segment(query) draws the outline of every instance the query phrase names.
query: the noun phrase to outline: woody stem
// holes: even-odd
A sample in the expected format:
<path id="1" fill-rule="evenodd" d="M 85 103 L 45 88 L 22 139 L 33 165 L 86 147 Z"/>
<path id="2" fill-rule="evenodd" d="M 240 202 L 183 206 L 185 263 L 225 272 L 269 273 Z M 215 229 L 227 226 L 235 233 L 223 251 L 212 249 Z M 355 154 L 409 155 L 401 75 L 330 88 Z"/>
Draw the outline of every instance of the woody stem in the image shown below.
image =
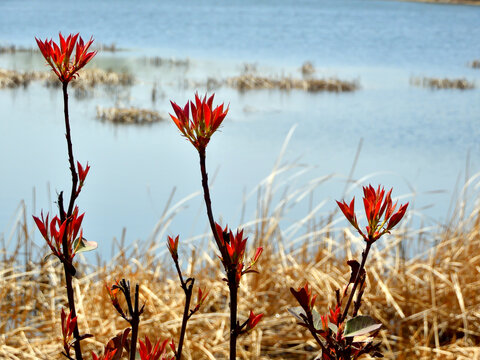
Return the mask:
<path id="1" fill-rule="evenodd" d="M 208 182 L 208 175 L 206 169 L 206 148 L 201 148 L 198 150 L 200 159 L 200 167 L 202 179 L 202 185 L 204 193 L 204 198 L 206 206 L 207 214 L 210 226 L 216 243 L 221 253 L 222 257 L 224 256 L 224 252 L 223 247 L 218 234 L 217 234 L 215 222 L 212 209 L 209 189 Z"/>
<path id="2" fill-rule="evenodd" d="M 236 346 L 238 334 L 237 314 L 238 294 L 238 286 L 236 280 L 236 270 L 231 269 L 228 274 L 228 283 L 230 294 L 230 356 L 229 360 L 236 360 Z"/>
<path id="3" fill-rule="evenodd" d="M 190 284 L 188 279 L 185 283 L 181 284 L 186 297 L 181 329 L 177 352 L 176 356 L 176 360 L 180 360 L 182 352 L 186 329 L 189 316 L 190 305 L 192 296 L 194 281 L 193 277 L 190 282 Z"/>
<path id="4" fill-rule="evenodd" d="M 68 83 L 64 82 L 62 87 L 64 103 L 64 111 L 66 132 L 66 136 L 70 168 L 72 175 L 72 188 L 68 210 L 66 216 L 63 212 L 63 199 L 61 199 L 60 208 L 60 215 L 62 222 L 66 220 L 68 228 L 69 219 L 72 214 L 75 197 L 75 192 L 78 180 L 77 174 L 75 170 L 74 163 L 73 150 L 70 131 L 68 103 L 68 96 L 67 89 Z M 64 259 L 63 263 L 65 275 L 68 302 L 71 318 L 77 317 L 76 316 L 75 302 L 72 281 L 72 263 L 71 265 L 72 260 L 68 244 L 67 233 L 66 230 L 62 240 L 62 244 Z M 80 342 L 80 337 L 77 320 L 73 332 L 75 340 L 74 347 L 76 360 L 83 360 Z"/>
<path id="5" fill-rule="evenodd" d="M 237 320 L 237 307 L 238 287 L 236 281 L 236 270 L 226 269 L 227 271 L 228 283 L 230 295 L 230 360 L 236 360 L 236 343 L 238 335 Z M 200 167 L 202 178 L 202 184 L 209 223 L 216 243 L 223 259 L 229 258 L 216 230 L 215 220 L 214 220 L 209 189 L 208 182 L 208 177 L 206 169 L 206 149 L 201 147 L 198 149 L 200 160 Z"/>
<path id="6" fill-rule="evenodd" d="M 347 302 L 343 313 L 340 319 L 339 318 L 339 323 L 340 323 L 346 318 L 350 306 L 361 278 L 364 268 L 372 243 L 371 241 L 367 241 L 367 244 L 365 249 L 362 253 L 362 260 L 355 279 L 353 287 Z"/>

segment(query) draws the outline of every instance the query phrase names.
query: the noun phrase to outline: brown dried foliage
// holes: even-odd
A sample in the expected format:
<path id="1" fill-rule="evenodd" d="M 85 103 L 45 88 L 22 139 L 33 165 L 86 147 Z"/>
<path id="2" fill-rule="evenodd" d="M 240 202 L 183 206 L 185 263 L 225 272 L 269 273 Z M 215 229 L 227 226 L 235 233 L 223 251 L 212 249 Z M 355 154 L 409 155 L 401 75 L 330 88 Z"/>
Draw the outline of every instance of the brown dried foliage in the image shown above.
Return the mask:
<path id="1" fill-rule="evenodd" d="M 480 210 L 477 206 L 470 215 L 432 231 L 414 230 L 406 226 L 382 240 L 382 244 L 373 248 L 367 268 L 367 287 L 362 311 L 381 321 L 384 326 L 380 336 L 386 359 L 480 359 Z M 362 240 L 347 229 L 334 229 L 332 221 L 338 214 L 322 222 L 303 221 L 304 235 L 288 240 L 278 225 L 281 214 L 270 210 L 271 204 L 259 201 L 260 212 L 254 226 L 246 227 L 254 246 L 262 245 L 266 248 L 258 265 L 259 274 L 246 275 L 241 287 L 239 307 L 240 320 L 246 318 L 251 308 L 266 315 L 252 333 L 239 339 L 238 354 L 239 359 L 313 359 L 318 350 L 305 329 L 297 325 L 286 309 L 297 304 L 287 289 L 291 286 L 298 287 L 308 280 L 318 297 L 316 307 L 321 314 L 334 304 L 334 290 L 342 289 L 348 280 L 349 270 L 345 260 L 361 256 L 350 249 L 360 249 Z M 105 343 L 128 324 L 116 315 L 103 285 L 124 277 L 140 285 L 141 298 L 147 303 L 140 327 L 140 337 L 178 339 L 184 298 L 162 241 L 160 243 L 136 244 L 135 250 L 120 250 L 110 263 L 99 266 L 81 266 L 80 277 L 73 281 L 77 296 L 80 330 L 96 336 L 84 341 L 83 349 L 100 351 Z M 51 262 L 45 263 L 34 256 L 31 231 L 22 220 L 17 227 L 17 247 L 9 257 L 4 249 L 0 272 L 0 357 L 7 359 L 60 359 L 59 308 L 66 303 L 60 268 Z M 184 352 L 185 359 L 225 359 L 228 355 L 228 313 L 227 289 L 219 261 L 214 254 L 213 246 L 197 247 L 194 263 L 188 263 L 188 255 L 179 251 L 187 273 L 196 276 L 196 285 L 209 290 L 210 294 L 200 313 L 189 321 Z M 421 245 L 428 235 L 429 245 Z M 414 257 L 403 255 L 410 250 Z"/>

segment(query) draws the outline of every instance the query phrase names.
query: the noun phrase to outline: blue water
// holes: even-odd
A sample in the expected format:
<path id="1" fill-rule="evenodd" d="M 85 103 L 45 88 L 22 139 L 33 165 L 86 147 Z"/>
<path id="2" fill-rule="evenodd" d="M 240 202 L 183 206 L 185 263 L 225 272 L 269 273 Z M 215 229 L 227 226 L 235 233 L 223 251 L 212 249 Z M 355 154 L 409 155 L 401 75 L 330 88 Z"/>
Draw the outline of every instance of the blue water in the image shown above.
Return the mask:
<path id="1" fill-rule="evenodd" d="M 280 179 L 288 182 L 290 189 L 306 186 L 314 179 L 331 173 L 334 177 L 314 190 L 311 196 L 313 203 L 328 200 L 317 216 L 327 215 L 333 208 L 334 199 L 340 199 L 360 141 L 364 143 L 353 177 L 362 184 L 381 182 L 408 201 L 415 202 L 410 217 L 415 224 L 443 222 L 451 213 L 451 198 L 467 176 L 480 171 L 480 71 L 469 68 L 468 63 L 480 57 L 480 7 L 439 5 L 386 1 L 347 0 L 297 1 L 145 1 L 134 3 L 130 1 L 0 1 L 0 44 L 34 47 L 34 37 L 55 39 L 58 33 L 80 32 L 85 39 L 93 35 L 96 43 L 113 44 L 126 50 L 115 54 L 99 53 L 91 65 L 131 71 L 139 80 L 133 88 L 115 96 L 99 88 L 91 98 L 81 100 L 71 97 L 72 126 L 75 154 L 80 161 L 93 165 L 79 203 L 86 213 L 85 232 L 87 239 L 101 242 L 101 252 L 107 254 L 111 239 L 127 227 L 127 242 L 148 238 L 160 216 L 172 188 L 176 187 L 174 202 L 200 189 L 198 161 L 194 150 L 169 121 L 149 127 L 113 126 L 95 120 L 95 106 L 110 106 L 117 103 L 155 109 L 166 115 L 170 110 L 169 99 L 184 104 L 198 89 L 202 94 L 206 88 L 180 85 L 187 81 L 204 81 L 209 77 L 223 78 L 239 74 L 244 63 L 256 64 L 260 73 L 265 75 L 302 77 L 298 69 L 304 61 L 312 61 L 319 77 L 330 76 L 359 81 L 361 88 L 358 92 L 338 94 L 272 91 L 261 90 L 243 93 L 224 87 L 216 90 L 218 101 L 230 103 L 230 112 L 220 132 L 216 134 L 208 148 L 208 164 L 211 177 L 218 170 L 212 191 L 215 213 L 233 227 L 240 223 L 243 193 L 249 194 L 270 171 L 289 130 L 297 126 L 284 159 L 297 165 Z M 0 90 L 0 163 L 3 169 L 0 179 L 0 232 L 9 233 L 16 206 L 22 198 L 26 200 L 28 215 L 52 208 L 56 192 L 68 189 L 69 180 L 62 117 L 61 93 L 34 83 L 27 90 Z M 168 233 L 186 236 L 198 234 L 207 229 L 200 196 L 169 225 Z M 411 76 L 464 77 L 476 83 L 477 89 L 462 92 L 455 90 L 435 91 L 410 86 Z M 0 55 L 0 67 L 21 70 L 46 68 L 38 55 L 20 53 L 16 55 Z M 190 60 L 189 68 L 145 66 L 145 55 Z M 302 199 L 285 221 L 285 227 L 307 213 L 309 195 Z M 253 218 L 257 202 L 252 194 L 246 209 L 245 221 Z M 160 97 L 154 104 L 149 97 L 155 82 L 160 88 Z M 287 181 L 289 175 L 307 167 L 308 173 Z M 346 196 L 361 195 L 357 186 Z"/>

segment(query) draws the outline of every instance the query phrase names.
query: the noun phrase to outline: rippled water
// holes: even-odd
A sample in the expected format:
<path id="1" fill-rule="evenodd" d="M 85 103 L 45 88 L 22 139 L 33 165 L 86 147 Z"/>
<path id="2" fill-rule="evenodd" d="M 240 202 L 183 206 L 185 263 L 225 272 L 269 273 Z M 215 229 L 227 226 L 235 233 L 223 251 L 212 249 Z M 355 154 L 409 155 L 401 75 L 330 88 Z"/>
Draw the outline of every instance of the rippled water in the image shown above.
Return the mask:
<path id="1" fill-rule="evenodd" d="M 479 171 L 480 71 L 468 67 L 468 63 L 480 57 L 480 7 L 435 5 L 385 1 L 337 0 L 281 2 L 252 0 L 231 2 L 213 1 L 144 1 L 140 2 L 114 1 L 71 3 L 60 1 L 4 1 L 0 2 L 0 43 L 34 47 L 34 37 L 53 37 L 59 32 L 79 32 L 86 37 L 93 35 L 96 42 L 115 45 L 128 50 L 115 53 L 99 53 L 92 66 L 131 71 L 139 80 L 134 87 L 119 93 L 98 89 L 91 98 L 72 100 L 72 129 L 76 156 L 81 162 L 89 161 L 93 166 L 79 204 L 86 210 L 85 229 L 88 239 L 103 242 L 102 251 L 107 251 L 110 239 L 127 227 L 127 241 L 148 237 L 161 215 L 172 188 L 176 187 L 174 202 L 200 189 L 198 162 L 194 149 L 181 138 L 172 124 L 168 122 L 146 127 L 114 126 L 95 120 L 96 106 L 110 106 L 117 103 L 155 109 L 166 115 L 170 111 L 169 98 L 181 104 L 191 98 L 197 88 L 183 83 L 239 75 L 245 63 L 255 64 L 262 75 L 302 77 L 299 68 L 304 61 L 312 61 L 319 77 L 330 76 L 359 81 L 361 89 L 353 93 L 310 93 L 295 91 L 260 90 L 242 93 L 226 87 L 216 89 L 218 101 L 230 103 L 230 112 L 222 128 L 209 145 L 208 161 L 211 177 L 218 168 L 213 190 L 214 210 L 233 226 L 240 222 L 243 192 L 249 193 L 270 171 L 289 130 L 297 125 L 284 160 L 297 163 L 296 171 L 308 167 L 309 171 L 291 182 L 291 188 L 299 187 L 320 176 L 334 174 L 333 179 L 317 188 L 312 195 L 313 204 L 325 199 L 327 203 L 319 214 L 327 214 L 333 207 L 333 200 L 341 197 L 359 142 L 364 141 L 353 177 L 363 184 L 383 182 L 406 201 L 415 193 L 413 218 L 431 223 L 447 216 L 453 191 L 458 181 L 463 185 L 467 160 L 469 174 Z M 3 169 L 0 185 L 0 231 L 8 233 L 17 204 L 22 198 L 27 200 L 29 214 L 53 206 L 56 191 L 67 190 L 69 179 L 66 157 L 60 92 L 35 83 L 26 89 L 0 90 L 0 163 Z M 477 89 L 466 91 L 450 90 L 434 91 L 409 85 L 411 76 L 464 77 L 476 83 Z M 201 200 L 198 196 L 170 227 L 170 233 L 197 234 L 207 228 Z M 18 53 L 14 55 L 0 55 L 0 67 L 20 70 L 45 68 L 38 54 Z M 146 55 L 190 60 L 189 67 L 151 66 L 145 62 Z M 308 205 L 301 203 L 286 222 L 293 221 L 306 214 Z M 246 219 L 252 219 L 257 203 L 253 195 L 246 210 Z M 152 103 L 151 90 L 155 83 L 158 88 L 159 98 Z M 33 210 L 32 190 L 35 186 L 36 206 Z M 357 188 L 348 197 L 360 194 Z"/>

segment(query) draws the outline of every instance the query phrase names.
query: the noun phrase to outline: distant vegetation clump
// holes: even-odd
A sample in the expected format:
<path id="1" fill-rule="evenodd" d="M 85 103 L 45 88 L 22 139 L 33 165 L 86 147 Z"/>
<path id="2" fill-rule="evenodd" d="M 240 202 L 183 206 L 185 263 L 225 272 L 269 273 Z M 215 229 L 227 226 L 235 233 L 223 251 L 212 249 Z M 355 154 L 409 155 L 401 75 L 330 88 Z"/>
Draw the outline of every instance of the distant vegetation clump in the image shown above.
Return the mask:
<path id="1" fill-rule="evenodd" d="M 432 89 L 453 89 L 466 90 L 475 88 L 475 83 L 471 82 L 464 78 L 455 79 L 441 78 L 434 78 L 424 77 L 422 78 L 412 78 L 411 81 L 412 85 L 424 87 Z"/>
<path id="2" fill-rule="evenodd" d="M 137 124 L 139 125 L 150 124 L 164 120 L 164 118 L 158 112 L 150 110 L 143 109 L 139 109 L 134 107 L 128 108 L 107 108 L 97 107 L 97 117 L 98 119 L 116 124 Z"/>
<path id="3" fill-rule="evenodd" d="M 257 89 L 272 89 L 291 90 L 295 89 L 313 92 L 327 91 L 334 92 L 349 92 L 357 90 L 360 87 L 356 81 L 345 81 L 334 78 L 324 79 L 316 79 L 312 78 L 302 79 L 297 79 L 289 77 L 273 78 L 269 78 L 252 74 L 245 74 L 235 77 L 229 78 L 225 81 L 227 85 L 242 91 Z"/>
<path id="4" fill-rule="evenodd" d="M 26 87 L 33 81 L 38 80 L 42 80 L 47 79 L 51 74 L 44 72 L 31 71 L 27 72 L 21 72 L 13 70 L 0 69 L 0 89 L 10 88 L 11 89 L 21 87 Z"/>
<path id="5" fill-rule="evenodd" d="M 475 60 L 471 63 L 471 67 L 473 68 L 480 69 L 480 60 Z M 479 1 L 480 3 L 480 0 L 478 0 Z"/>

